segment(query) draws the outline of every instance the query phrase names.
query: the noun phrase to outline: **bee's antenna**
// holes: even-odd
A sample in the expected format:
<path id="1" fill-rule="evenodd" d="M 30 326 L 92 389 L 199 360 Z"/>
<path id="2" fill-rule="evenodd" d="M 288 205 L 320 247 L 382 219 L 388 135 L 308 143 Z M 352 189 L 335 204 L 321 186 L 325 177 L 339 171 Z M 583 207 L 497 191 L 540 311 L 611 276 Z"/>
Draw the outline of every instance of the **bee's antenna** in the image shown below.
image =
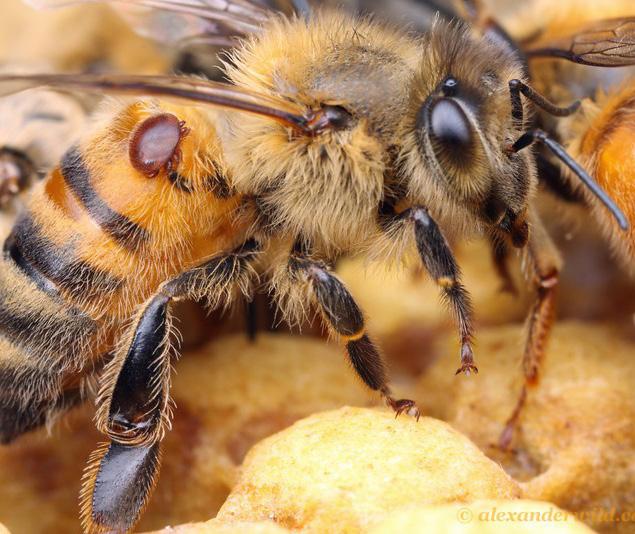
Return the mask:
<path id="1" fill-rule="evenodd" d="M 541 142 L 555 156 L 574 173 L 591 192 L 603 203 L 613 216 L 622 230 L 628 230 L 629 226 L 628 220 L 624 214 L 611 198 L 597 183 L 566 151 L 563 146 L 550 137 L 543 130 L 535 129 L 527 132 L 520 137 L 511 147 L 511 152 L 517 152 L 525 148 L 535 142 Z"/>
<path id="2" fill-rule="evenodd" d="M 523 119 L 523 109 L 520 96 L 522 94 L 529 100 L 549 114 L 560 117 L 565 117 L 574 113 L 579 109 L 581 104 L 579 100 L 574 101 L 571 105 L 564 107 L 557 106 L 532 88 L 518 79 L 511 79 L 509 83 L 512 111 L 512 117 L 517 125 L 522 129 Z"/>

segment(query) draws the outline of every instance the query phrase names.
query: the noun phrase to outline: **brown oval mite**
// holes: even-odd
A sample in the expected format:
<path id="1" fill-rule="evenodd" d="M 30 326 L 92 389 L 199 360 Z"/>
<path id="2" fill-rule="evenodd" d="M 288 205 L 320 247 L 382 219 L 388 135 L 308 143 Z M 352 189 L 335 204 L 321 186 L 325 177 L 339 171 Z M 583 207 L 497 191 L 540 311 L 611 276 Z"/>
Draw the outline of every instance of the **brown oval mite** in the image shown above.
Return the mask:
<path id="1" fill-rule="evenodd" d="M 131 135 L 129 146 L 129 156 L 133 167 L 148 177 L 154 177 L 163 169 L 169 170 L 178 163 L 180 157 L 179 142 L 189 132 L 182 121 L 172 114 L 164 113 L 149 118 L 140 123 Z"/>

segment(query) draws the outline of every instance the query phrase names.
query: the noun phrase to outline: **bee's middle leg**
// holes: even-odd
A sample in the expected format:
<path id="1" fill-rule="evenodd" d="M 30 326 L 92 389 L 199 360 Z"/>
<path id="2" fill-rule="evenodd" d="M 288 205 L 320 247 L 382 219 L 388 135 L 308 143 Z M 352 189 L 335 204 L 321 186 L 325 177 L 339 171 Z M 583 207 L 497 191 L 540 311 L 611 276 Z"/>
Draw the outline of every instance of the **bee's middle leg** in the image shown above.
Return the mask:
<path id="1" fill-rule="evenodd" d="M 536 213 L 530 213 L 532 228 L 527 247 L 527 255 L 528 265 L 536 290 L 536 297 L 528 316 L 527 324 L 528 330 L 523 357 L 524 384 L 514 409 L 504 428 L 499 440 L 499 446 L 503 449 L 509 448 L 513 437 L 513 433 L 527 398 L 528 390 L 538 383 L 540 365 L 544 357 L 546 346 L 555 318 L 557 289 L 562 263 L 562 259 L 555 245 Z"/>
<path id="2" fill-rule="evenodd" d="M 310 291 L 326 324 L 345 344 L 349 359 L 356 372 L 369 388 L 380 393 L 386 402 L 398 415 L 404 412 L 419 418 L 420 413 L 414 401 L 407 399 L 397 399 L 393 397 L 389 385 L 385 363 L 378 349 L 366 332 L 365 321 L 362 312 L 352 296 L 345 286 L 330 270 L 324 263 L 311 259 L 306 251 L 301 251 L 296 248 L 290 258 L 288 266 L 291 282 L 295 284 L 309 283 Z"/>
<path id="3" fill-rule="evenodd" d="M 101 445 L 91 456 L 84 477 L 81 500 L 81 512 L 84 529 L 88 532 L 126 532 L 135 524 L 149 498 L 158 477 L 161 451 L 160 444 L 171 423 L 170 384 L 172 354 L 170 340 L 172 318 L 170 308 L 172 302 L 182 298 L 208 298 L 213 305 L 226 304 L 220 301 L 228 297 L 232 288 L 246 284 L 251 274 L 251 263 L 260 248 L 256 241 L 250 240 L 229 254 L 221 255 L 161 285 L 158 291 L 146 302 L 138 313 L 124 340 L 105 369 L 99 394 L 96 421 L 98 429 L 111 440 Z"/>

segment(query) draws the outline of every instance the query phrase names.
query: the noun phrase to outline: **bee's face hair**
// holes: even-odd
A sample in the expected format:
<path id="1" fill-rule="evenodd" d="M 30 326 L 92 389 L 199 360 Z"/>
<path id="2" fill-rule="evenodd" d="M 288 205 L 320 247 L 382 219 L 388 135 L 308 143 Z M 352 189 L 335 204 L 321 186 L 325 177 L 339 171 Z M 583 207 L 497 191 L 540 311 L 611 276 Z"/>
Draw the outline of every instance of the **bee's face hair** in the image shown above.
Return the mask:
<path id="1" fill-rule="evenodd" d="M 469 211 L 485 224 L 498 224 L 508 212 L 513 218 L 523 216 L 534 187 L 535 175 L 531 159 L 525 154 L 509 154 L 506 150 L 519 134 L 512 120 L 508 81 L 515 78 L 523 79 L 522 63 L 510 52 L 485 39 L 474 38 L 462 24 L 437 22 L 424 40 L 422 59 L 410 93 L 410 106 L 403 135 L 405 140 L 402 161 L 411 194 L 416 200 L 442 196 L 438 203 L 443 204 L 446 211 Z"/>

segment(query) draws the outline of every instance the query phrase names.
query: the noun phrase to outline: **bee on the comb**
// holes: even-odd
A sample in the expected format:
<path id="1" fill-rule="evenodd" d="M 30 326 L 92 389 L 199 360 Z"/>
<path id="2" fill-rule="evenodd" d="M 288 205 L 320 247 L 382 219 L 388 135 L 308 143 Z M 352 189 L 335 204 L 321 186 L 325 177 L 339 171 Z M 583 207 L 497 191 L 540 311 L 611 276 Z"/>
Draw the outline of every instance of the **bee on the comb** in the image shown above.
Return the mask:
<path id="1" fill-rule="evenodd" d="M 174 351 L 170 345 L 173 303 L 183 299 L 206 300 L 211 308 L 225 307 L 260 284 L 271 290 L 286 319 L 292 322 L 313 305 L 332 334 L 340 340 L 357 375 L 396 412 L 420 416 L 414 401 L 393 396 L 381 353 L 366 330 L 364 314 L 331 268 L 340 256 L 382 248 L 386 242 L 411 243 L 454 315 L 461 344 L 459 372 L 474 373 L 472 310 L 468 293 L 445 235 L 483 233 L 526 252 L 536 291 L 526 352 L 535 360 L 542 350 L 549 326 L 560 259 L 535 210 L 536 166 L 530 146 L 539 142 L 591 189 L 622 227 L 627 225 L 623 214 L 579 165 L 545 132 L 528 126 L 534 104 L 557 116 L 576 109 L 555 106 L 529 87 L 524 64 L 513 51 L 458 24 L 437 23 L 422 37 L 338 10 L 310 10 L 307 2 L 295 1 L 300 15 L 285 17 L 249 0 L 139 0 L 115 4 L 151 10 L 135 21 L 158 40 L 166 37 L 153 14 L 170 11 L 170 29 L 182 22 L 182 38 L 238 42 L 224 65 L 228 84 L 177 76 L 1 75 L 0 92 L 9 93 L 36 86 L 127 96 L 109 104 L 33 196 L 6 243 L 0 301 L 5 312 L 0 325 L 7 356 L 0 359 L 0 437 L 7 442 L 80 401 L 85 381 L 98 381 L 96 425 L 108 440 L 91 455 L 82 490 L 82 522 L 86 532 L 130 531 L 138 519 L 158 478 L 162 439 L 171 422 L 170 379 Z M 43 7 L 72 2 L 51 0 L 30 1 Z"/>

